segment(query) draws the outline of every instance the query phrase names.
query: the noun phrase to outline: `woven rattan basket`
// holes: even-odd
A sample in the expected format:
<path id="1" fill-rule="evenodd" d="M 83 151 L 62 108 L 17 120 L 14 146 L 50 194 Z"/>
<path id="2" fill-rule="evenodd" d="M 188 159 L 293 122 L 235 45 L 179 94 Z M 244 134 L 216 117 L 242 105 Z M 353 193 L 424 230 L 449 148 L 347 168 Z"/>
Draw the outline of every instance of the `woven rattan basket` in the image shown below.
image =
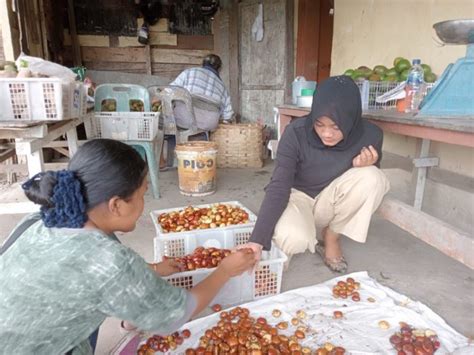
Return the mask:
<path id="1" fill-rule="evenodd" d="M 211 133 L 211 141 L 216 142 L 218 146 L 217 161 L 218 168 L 239 168 L 252 167 L 259 168 L 263 166 L 262 152 L 263 146 L 262 132 L 263 128 L 260 124 L 220 124 L 217 129 Z"/>

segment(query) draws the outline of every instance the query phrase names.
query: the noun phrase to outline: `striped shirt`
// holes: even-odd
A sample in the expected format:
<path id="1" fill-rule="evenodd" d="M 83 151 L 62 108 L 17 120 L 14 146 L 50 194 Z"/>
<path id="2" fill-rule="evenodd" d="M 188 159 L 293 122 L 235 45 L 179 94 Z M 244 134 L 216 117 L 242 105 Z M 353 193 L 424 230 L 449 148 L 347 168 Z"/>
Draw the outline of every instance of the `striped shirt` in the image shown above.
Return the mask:
<path id="1" fill-rule="evenodd" d="M 193 94 L 203 95 L 211 98 L 217 102 L 220 102 L 220 111 L 224 120 L 230 120 L 234 113 L 231 103 L 231 100 L 227 90 L 224 85 L 223 81 L 214 73 L 210 70 L 200 67 L 185 69 L 170 85 L 174 85 L 183 87 Z"/>

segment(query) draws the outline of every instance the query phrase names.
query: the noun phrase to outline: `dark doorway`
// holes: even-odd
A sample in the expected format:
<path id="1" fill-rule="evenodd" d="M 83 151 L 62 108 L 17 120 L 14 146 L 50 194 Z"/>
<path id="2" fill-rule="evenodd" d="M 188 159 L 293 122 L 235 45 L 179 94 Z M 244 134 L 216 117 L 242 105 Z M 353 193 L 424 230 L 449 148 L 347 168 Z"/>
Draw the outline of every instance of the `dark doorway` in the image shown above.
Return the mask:
<path id="1" fill-rule="evenodd" d="M 307 80 L 320 81 L 330 76 L 332 40 L 333 34 L 333 16 L 334 0 L 299 0 L 298 11 L 298 26 L 297 43 L 296 66 L 296 76 L 304 76 Z"/>

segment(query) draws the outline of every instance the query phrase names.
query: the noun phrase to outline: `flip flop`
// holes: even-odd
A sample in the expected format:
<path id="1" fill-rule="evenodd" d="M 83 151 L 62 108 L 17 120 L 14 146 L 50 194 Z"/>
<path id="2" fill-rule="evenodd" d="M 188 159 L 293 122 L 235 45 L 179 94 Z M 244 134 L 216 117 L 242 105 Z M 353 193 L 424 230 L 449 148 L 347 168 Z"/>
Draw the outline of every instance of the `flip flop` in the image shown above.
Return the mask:
<path id="1" fill-rule="evenodd" d="M 331 271 L 339 273 L 344 273 L 347 271 L 348 265 L 344 257 L 343 256 L 335 258 L 327 258 L 325 255 L 325 246 L 323 241 L 318 241 L 318 243 L 315 247 L 316 252 L 322 257 L 324 263 Z"/>

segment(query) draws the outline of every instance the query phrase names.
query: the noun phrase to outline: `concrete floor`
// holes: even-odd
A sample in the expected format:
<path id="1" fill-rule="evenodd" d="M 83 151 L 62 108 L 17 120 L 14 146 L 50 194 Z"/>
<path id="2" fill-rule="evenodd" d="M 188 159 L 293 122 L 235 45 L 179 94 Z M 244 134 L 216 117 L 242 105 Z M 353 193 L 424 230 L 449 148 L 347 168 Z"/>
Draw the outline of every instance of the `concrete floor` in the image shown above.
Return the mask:
<path id="1" fill-rule="evenodd" d="M 372 221 L 367 244 L 359 244 L 347 239 L 343 239 L 343 247 L 349 266 L 348 272 L 367 270 L 370 275 L 381 283 L 415 300 L 423 302 L 442 317 L 459 332 L 470 337 L 474 337 L 474 271 L 468 268 L 408 234 L 394 225 L 375 216 Z M 139 221 L 136 230 L 128 235 L 119 236 L 123 243 L 136 251 L 148 261 L 153 261 L 153 248 L 154 226 L 148 214 L 151 210 L 205 203 L 238 200 L 254 212 L 258 212 L 263 196 L 263 188 L 269 180 L 273 167 L 271 163 L 260 169 L 219 169 L 218 174 L 218 191 L 213 195 L 202 198 L 193 198 L 182 196 L 178 190 L 176 169 L 161 173 L 160 177 L 161 199 L 155 201 L 148 192 L 144 214 Z M 282 291 L 319 283 L 336 276 L 327 269 L 319 256 L 309 252 L 293 257 L 288 269 L 283 276 Z M 101 328 L 96 354 L 107 354 L 122 336 L 119 332 L 118 319 L 108 319 Z M 0 215 L 0 242 L 23 215 Z M 17 184 L 0 193 L 2 202 L 23 201 L 22 195 L 11 191 L 20 190 Z M 391 169 L 386 171 L 389 176 L 396 171 Z"/>

